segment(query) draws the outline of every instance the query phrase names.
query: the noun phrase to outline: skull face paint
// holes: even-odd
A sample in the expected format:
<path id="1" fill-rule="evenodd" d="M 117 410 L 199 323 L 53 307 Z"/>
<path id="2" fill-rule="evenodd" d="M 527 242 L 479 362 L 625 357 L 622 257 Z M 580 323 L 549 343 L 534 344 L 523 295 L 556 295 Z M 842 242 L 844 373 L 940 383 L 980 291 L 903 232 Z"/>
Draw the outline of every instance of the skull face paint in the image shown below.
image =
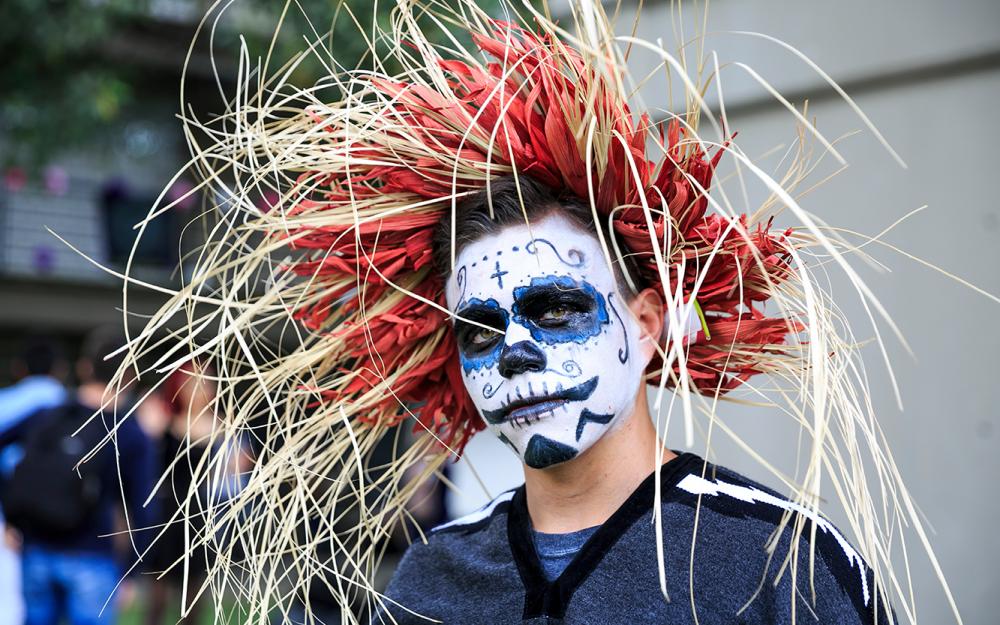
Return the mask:
<path id="1" fill-rule="evenodd" d="M 488 427 L 531 468 L 544 468 L 573 458 L 589 448 L 632 410 L 646 363 L 639 346 L 639 328 L 616 289 L 616 281 L 596 237 L 586 233 L 557 213 L 531 224 L 510 226 L 465 247 L 456 260 L 456 269 L 447 284 L 448 307 L 457 315 L 455 329 L 465 385 Z"/>

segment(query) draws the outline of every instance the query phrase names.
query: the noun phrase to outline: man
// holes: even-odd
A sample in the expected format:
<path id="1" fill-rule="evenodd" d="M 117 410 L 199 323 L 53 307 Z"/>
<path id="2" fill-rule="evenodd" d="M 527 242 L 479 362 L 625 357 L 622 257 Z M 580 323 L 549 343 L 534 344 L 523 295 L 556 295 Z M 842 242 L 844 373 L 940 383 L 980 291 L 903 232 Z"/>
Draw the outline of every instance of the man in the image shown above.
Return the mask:
<path id="1" fill-rule="evenodd" d="M 228 199 L 213 207 L 217 226 L 184 284 L 148 323 L 141 336 L 170 336 L 169 357 L 155 360 L 157 372 L 173 372 L 206 351 L 226 363 L 218 388 L 230 407 L 220 436 L 260 433 L 261 454 L 247 485 L 226 504 L 225 517 L 240 520 L 237 540 L 219 541 L 211 531 L 189 540 L 241 551 L 238 568 L 216 558 L 215 587 L 239 586 L 251 621 L 297 605 L 319 583 L 345 608 L 370 589 L 386 535 L 412 527 L 406 504 L 477 431 L 490 427 L 525 463 L 526 484 L 472 517 L 425 536 L 412 532 L 412 546 L 384 600 L 373 594 L 381 620 L 418 621 L 418 614 L 448 623 L 785 622 L 870 622 L 887 614 L 883 586 L 902 599 L 899 584 L 875 584 L 858 554 L 817 512 L 830 481 L 880 582 L 893 574 L 891 556 L 901 546 L 898 493 L 906 492 L 872 414 L 858 343 L 817 274 L 840 265 L 860 293 L 868 293 L 839 251 L 844 248 L 796 202 L 795 188 L 812 168 L 804 148 L 777 180 L 745 156 L 727 122 L 703 102 L 719 76 L 693 55 L 674 57 L 657 44 L 620 38 L 600 2 L 573 2 L 573 20 L 560 21 L 510 2 L 510 22 L 496 20 L 471 0 L 454 3 L 400 3 L 388 31 L 379 30 L 372 68 L 331 72 L 339 99 L 325 104 L 313 89 L 294 90 L 283 74 L 237 95 L 252 107 L 198 146 L 194 160 L 213 198 L 259 197 L 262 181 L 279 194 L 267 211 Z M 699 407 L 712 419 L 717 399 L 760 374 L 770 381 L 742 388 L 788 416 L 804 437 L 800 481 L 788 483 L 793 502 L 689 454 L 662 453 L 649 419 L 644 382 L 659 385 L 680 407 L 690 439 Z M 683 73 L 684 91 L 639 112 L 626 60 L 641 49 L 654 52 L 671 78 Z M 738 191 L 712 182 L 724 154 L 739 168 Z M 422 28 L 457 24 L 469 34 L 438 45 Z M 388 438 L 395 453 L 385 467 L 373 467 L 372 450 Z M 761 206 L 745 206 L 748 179 L 767 192 Z M 274 328 L 298 340 L 274 353 Z M 411 447 L 397 445 L 403 424 L 415 433 Z M 781 212 L 801 228 L 778 228 L 772 219 Z M 155 345 L 137 340 L 133 366 Z M 905 521 L 921 532 L 920 516 L 906 506 Z M 336 522 L 356 513 L 361 519 L 345 532 Z M 216 336 L 192 352 L 209 327 Z"/>
<path id="2" fill-rule="evenodd" d="M 884 622 L 885 612 L 861 557 L 826 520 L 813 516 L 815 561 L 810 571 L 810 532 L 801 535 L 795 571 L 781 569 L 791 543 L 792 525 L 780 529 L 782 515 L 795 507 L 773 492 L 688 453 L 663 452 L 659 481 L 662 521 L 653 516 L 658 439 L 650 416 L 644 374 L 664 330 L 664 305 L 656 289 L 646 287 L 631 296 L 618 270 L 609 266 L 586 207 L 572 200 L 560 202 L 541 185 L 522 175 L 519 190 L 511 178 L 499 180 L 456 210 L 457 261 L 447 283 L 448 306 L 456 314 L 455 332 L 466 388 L 492 432 L 524 461 L 525 486 L 502 495 L 479 512 L 435 529 L 425 544 L 413 543 L 387 591 L 391 615 L 399 622 L 489 623 L 789 623 L 793 621 L 853 624 Z M 657 524 L 662 522 L 666 595 L 662 594 L 657 550 Z M 768 555 L 767 543 L 782 529 L 773 556 Z"/>
<path id="3" fill-rule="evenodd" d="M 65 390 L 60 379 L 64 373 L 64 361 L 56 344 L 48 338 L 34 336 L 28 338 L 20 358 L 13 363 L 12 372 L 16 383 L 0 390 L 0 437 L 5 432 L 19 425 L 23 420 L 36 411 L 57 405 L 64 400 Z M 17 552 L 18 542 L 16 529 L 8 531 L 0 513 L 0 573 L 0 604 L 7 607 L 0 613 L 0 625 L 20 625 L 23 618 L 23 604 L 21 596 L 20 564 Z M 14 445 L 0 453 L 0 480 L 7 476 L 20 456 L 21 450 Z"/>
<path id="4" fill-rule="evenodd" d="M 26 342 L 20 358 L 13 363 L 12 372 L 17 382 L 11 386 L 0 389 L 0 434 L 18 424 L 26 417 L 39 409 L 51 407 L 62 402 L 65 392 L 61 378 L 65 372 L 65 364 L 60 351 L 54 341 L 41 337 L 30 337 Z"/>
<path id="5" fill-rule="evenodd" d="M 23 457 L 4 486 L 3 501 L 10 522 L 23 533 L 22 580 L 26 612 L 25 625 L 55 624 L 63 619 L 74 625 L 86 625 L 116 622 L 114 594 L 125 569 L 119 564 L 114 538 L 121 513 L 134 531 L 152 527 L 152 511 L 143 505 L 154 484 L 155 456 L 136 419 L 122 420 L 130 405 L 109 387 L 121 358 L 104 358 L 120 346 L 122 340 L 117 334 L 99 329 L 86 339 L 76 370 L 81 384 L 65 403 L 35 414 L 0 438 L 0 447 L 16 440 L 24 447 Z M 74 467 L 113 430 L 113 440 L 74 471 Z M 134 548 L 141 554 L 146 531 L 134 533 Z M 134 558 L 134 553 L 125 556 L 126 561 Z"/>

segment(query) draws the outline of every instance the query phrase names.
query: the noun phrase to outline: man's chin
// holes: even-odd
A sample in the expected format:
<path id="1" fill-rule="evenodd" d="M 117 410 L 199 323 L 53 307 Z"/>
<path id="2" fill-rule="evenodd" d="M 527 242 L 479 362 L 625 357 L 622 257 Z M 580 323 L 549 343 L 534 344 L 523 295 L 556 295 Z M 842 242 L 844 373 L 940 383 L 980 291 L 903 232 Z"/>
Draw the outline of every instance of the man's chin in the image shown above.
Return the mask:
<path id="1" fill-rule="evenodd" d="M 579 452 L 577 448 L 550 438 L 542 434 L 534 434 L 528 441 L 523 456 L 523 460 L 528 467 L 535 469 L 544 469 L 573 459 Z"/>
<path id="2" fill-rule="evenodd" d="M 529 425 L 521 427 L 508 423 L 498 428 L 491 428 L 498 439 L 518 455 L 527 467 L 535 469 L 548 468 L 575 458 L 580 452 L 580 448 L 574 440 L 572 432 L 563 430 L 562 424 L 555 422 L 545 423 L 544 420 L 553 420 L 554 416 L 549 416 L 542 421 L 540 428 L 534 421 Z"/>

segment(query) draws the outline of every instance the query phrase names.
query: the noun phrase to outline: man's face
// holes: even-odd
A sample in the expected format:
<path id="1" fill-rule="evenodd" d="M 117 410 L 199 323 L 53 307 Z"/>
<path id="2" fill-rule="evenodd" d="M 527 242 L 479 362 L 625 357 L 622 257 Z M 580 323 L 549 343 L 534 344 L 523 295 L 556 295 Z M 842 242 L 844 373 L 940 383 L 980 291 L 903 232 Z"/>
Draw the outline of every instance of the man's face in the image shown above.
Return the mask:
<path id="1" fill-rule="evenodd" d="M 455 328 L 465 385 L 488 427 L 531 468 L 544 468 L 573 458 L 592 445 L 632 410 L 645 365 L 639 344 L 639 327 L 616 290 L 616 282 L 597 240 L 561 216 L 551 215 L 530 225 L 513 225 L 463 248 L 447 286 L 448 307 L 458 315 Z"/>

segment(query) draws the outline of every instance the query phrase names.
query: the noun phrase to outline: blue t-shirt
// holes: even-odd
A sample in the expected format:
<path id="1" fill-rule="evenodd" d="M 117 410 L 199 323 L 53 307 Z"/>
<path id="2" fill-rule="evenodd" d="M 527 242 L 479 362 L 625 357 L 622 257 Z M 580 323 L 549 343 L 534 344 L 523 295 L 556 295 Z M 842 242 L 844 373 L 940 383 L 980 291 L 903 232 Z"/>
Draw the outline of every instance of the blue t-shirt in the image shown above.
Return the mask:
<path id="1" fill-rule="evenodd" d="M 563 534 L 552 534 L 533 531 L 533 537 L 537 554 L 545 576 L 550 581 L 555 580 L 565 569 L 599 526 L 594 527 Z"/>

